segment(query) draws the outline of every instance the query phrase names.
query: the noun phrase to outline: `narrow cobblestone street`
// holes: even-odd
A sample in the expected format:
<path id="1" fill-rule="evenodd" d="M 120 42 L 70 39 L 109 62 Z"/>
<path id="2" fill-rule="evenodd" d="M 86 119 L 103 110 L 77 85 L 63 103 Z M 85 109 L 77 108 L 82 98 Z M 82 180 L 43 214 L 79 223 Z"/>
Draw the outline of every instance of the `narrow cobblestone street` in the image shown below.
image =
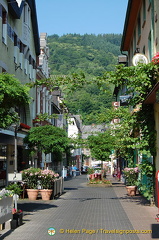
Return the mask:
<path id="1" fill-rule="evenodd" d="M 84 240 L 104 240 L 102 239 L 114 240 L 118 239 L 145 240 L 152 239 L 151 234 L 145 233 L 138 234 L 128 233 L 107 233 L 107 230 L 151 230 L 151 224 L 158 224 L 155 218 L 158 210 L 155 206 L 151 207 L 146 204 L 140 196 L 130 197 L 127 196 L 125 187 L 122 183 L 114 182 L 113 187 L 88 187 L 87 182 L 86 175 L 82 175 L 64 182 L 65 192 L 60 198 L 48 201 L 37 200 L 35 201 L 30 201 L 27 199 L 18 201 L 18 208 L 24 210 L 24 224 L 13 231 L 11 230 L 5 233 L 1 236 L 1 239 L 12 240 L 37 240 L 51 239 L 58 240 L 71 240 L 75 239 Z M 52 227 L 56 230 L 55 235 L 51 236 L 48 233 L 48 229 Z"/>

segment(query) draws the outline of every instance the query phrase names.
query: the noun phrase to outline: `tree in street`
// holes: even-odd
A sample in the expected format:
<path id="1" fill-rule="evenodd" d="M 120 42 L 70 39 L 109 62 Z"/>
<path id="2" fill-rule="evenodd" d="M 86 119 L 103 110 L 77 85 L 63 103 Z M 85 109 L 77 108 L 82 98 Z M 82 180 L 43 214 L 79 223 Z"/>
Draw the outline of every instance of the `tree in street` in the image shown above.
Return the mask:
<path id="1" fill-rule="evenodd" d="M 50 153 L 58 154 L 58 155 L 66 151 L 69 146 L 69 139 L 67 136 L 66 131 L 60 128 L 50 125 L 46 125 L 44 126 L 34 127 L 29 130 L 29 132 L 24 141 L 28 144 L 28 146 L 31 150 L 35 151 L 36 147 L 39 152 L 43 152 L 45 155 L 45 156 Z M 45 168 L 46 166 L 46 160 L 45 162 Z"/>
<path id="2" fill-rule="evenodd" d="M 87 140 L 88 142 L 88 147 L 90 148 L 92 157 L 94 157 L 96 160 L 107 161 L 109 160 L 109 155 L 111 154 L 111 150 L 115 148 L 115 138 L 108 129 L 103 133 L 99 133 L 95 135 L 90 135 Z"/>

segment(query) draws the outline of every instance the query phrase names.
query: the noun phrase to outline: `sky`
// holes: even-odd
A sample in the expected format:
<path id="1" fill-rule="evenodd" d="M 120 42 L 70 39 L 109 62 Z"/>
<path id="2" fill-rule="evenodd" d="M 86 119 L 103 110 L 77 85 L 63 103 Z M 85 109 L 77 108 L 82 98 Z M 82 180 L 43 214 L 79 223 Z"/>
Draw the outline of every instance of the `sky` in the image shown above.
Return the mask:
<path id="1" fill-rule="evenodd" d="M 39 33 L 45 32 L 49 36 L 55 34 L 61 36 L 65 34 L 74 33 L 83 35 L 84 34 L 96 34 L 94 35 L 103 34 L 107 34 L 113 33 L 118 34 L 123 33 L 124 23 L 125 19 L 128 0 L 36 0 L 36 4 L 37 14 L 38 21 Z"/>

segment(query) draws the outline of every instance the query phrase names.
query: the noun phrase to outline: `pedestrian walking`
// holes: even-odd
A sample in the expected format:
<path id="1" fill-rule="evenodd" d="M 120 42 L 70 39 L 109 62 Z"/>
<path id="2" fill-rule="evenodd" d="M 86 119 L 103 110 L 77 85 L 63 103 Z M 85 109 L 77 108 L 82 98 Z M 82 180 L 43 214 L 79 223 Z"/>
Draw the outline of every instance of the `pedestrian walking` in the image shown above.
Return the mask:
<path id="1" fill-rule="evenodd" d="M 76 177 L 76 171 L 77 169 L 75 165 L 74 167 L 73 165 L 72 170 L 73 177 Z"/>

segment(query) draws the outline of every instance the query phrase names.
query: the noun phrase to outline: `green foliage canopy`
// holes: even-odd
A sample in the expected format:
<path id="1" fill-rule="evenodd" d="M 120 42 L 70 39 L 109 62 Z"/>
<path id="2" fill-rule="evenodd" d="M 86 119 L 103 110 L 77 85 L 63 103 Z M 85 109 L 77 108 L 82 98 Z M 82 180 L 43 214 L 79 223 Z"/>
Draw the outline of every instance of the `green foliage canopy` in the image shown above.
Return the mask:
<path id="1" fill-rule="evenodd" d="M 44 126 L 34 127 L 30 129 L 28 134 L 25 139 L 25 143 L 27 143 L 30 149 L 34 149 L 36 146 L 38 150 L 43 152 L 46 154 L 44 155 L 51 153 L 58 153 L 65 152 L 67 148 L 69 145 L 69 140 L 67 136 L 66 131 L 60 128 L 50 125 L 46 125 Z"/>
<path id="2" fill-rule="evenodd" d="M 125 67 L 124 65 L 117 65 L 115 71 L 107 71 L 102 77 L 98 77 L 98 84 L 99 86 L 106 82 L 111 83 L 118 87 L 123 88 L 121 87 L 126 86 L 127 90 L 125 94 L 131 94 L 132 96 L 130 103 L 131 106 L 135 106 L 140 103 L 142 103 L 145 99 L 147 95 L 156 83 L 157 82 L 158 72 L 158 66 L 152 63 L 148 63 L 150 64 L 139 64 L 136 66 Z"/>
<path id="3" fill-rule="evenodd" d="M 132 97 L 129 103 L 129 110 L 138 105 L 140 105 L 140 109 L 135 113 L 130 115 L 126 122 L 123 122 L 124 116 L 125 115 L 118 117 L 121 119 L 120 126 L 120 130 L 117 134 L 122 130 L 122 121 L 124 124 L 123 127 L 123 134 L 127 127 L 127 126 L 131 126 L 131 127 L 125 136 L 128 136 L 124 139 L 126 140 L 125 145 L 126 146 L 133 149 L 139 149 L 142 151 L 146 151 L 150 152 L 154 157 L 156 153 L 155 144 L 156 139 L 155 132 L 155 128 L 154 113 L 153 106 L 148 104 L 144 104 L 144 101 L 148 94 L 152 89 L 157 81 L 158 75 L 158 66 L 152 63 L 147 64 L 139 64 L 136 66 L 125 67 L 124 65 L 120 65 L 116 66 L 116 71 L 107 72 L 101 77 L 98 78 L 98 85 L 102 84 L 106 82 L 112 82 L 115 86 L 120 88 L 124 87 L 128 90 L 124 94 L 130 94 Z M 128 143 L 130 139 L 130 143 Z M 133 134 L 129 133 L 135 133 Z"/>
<path id="4" fill-rule="evenodd" d="M 13 123 L 17 122 L 18 115 L 15 110 L 15 107 L 20 107 L 18 106 L 24 105 L 29 103 L 29 88 L 26 86 L 21 84 L 19 80 L 14 77 L 13 75 L 7 74 L 5 73 L 6 74 L 1 73 L 3 74 L 0 74 L 0 127 L 4 128 L 11 125 Z"/>
<path id="5" fill-rule="evenodd" d="M 89 136 L 87 142 L 88 140 L 88 145 L 91 151 L 91 155 L 97 160 L 108 161 L 109 159 L 109 155 L 111 154 L 111 150 L 113 150 L 115 146 L 115 137 L 112 135 L 111 135 L 110 131 L 107 130 L 103 133 L 98 133 L 97 135 L 93 135 Z"/>

